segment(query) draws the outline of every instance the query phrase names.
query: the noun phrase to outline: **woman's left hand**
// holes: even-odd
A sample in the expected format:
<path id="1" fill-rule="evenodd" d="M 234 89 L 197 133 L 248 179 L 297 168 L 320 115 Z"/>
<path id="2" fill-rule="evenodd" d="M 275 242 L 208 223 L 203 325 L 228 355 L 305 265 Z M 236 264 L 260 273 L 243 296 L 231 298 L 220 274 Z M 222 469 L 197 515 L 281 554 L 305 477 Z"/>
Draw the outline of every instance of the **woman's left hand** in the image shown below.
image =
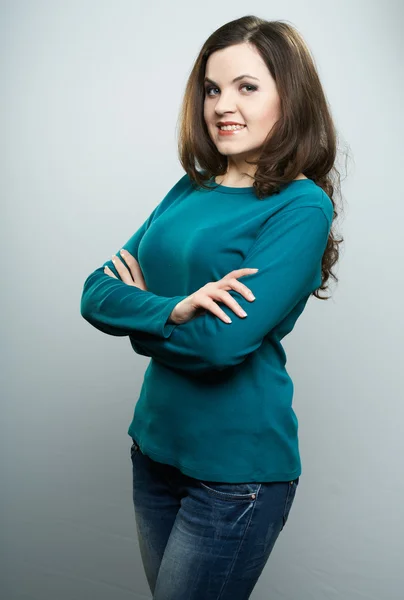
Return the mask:
<path id="1" fill-rule="evenodd" d="M 118 257 L 114 255 L 112 257 L 112 261 L 123 282 L 129 285 L 137 287 L 147 292 L 147 289 L 141 269 L 137 261 L 130 253 L 125 250 L 121 250 L 120 253 L 124 259 L 129 268 L 129 270 Z M 118 279 L 114 273 L 105 265 L 104 273 L 111 277 Z"/>

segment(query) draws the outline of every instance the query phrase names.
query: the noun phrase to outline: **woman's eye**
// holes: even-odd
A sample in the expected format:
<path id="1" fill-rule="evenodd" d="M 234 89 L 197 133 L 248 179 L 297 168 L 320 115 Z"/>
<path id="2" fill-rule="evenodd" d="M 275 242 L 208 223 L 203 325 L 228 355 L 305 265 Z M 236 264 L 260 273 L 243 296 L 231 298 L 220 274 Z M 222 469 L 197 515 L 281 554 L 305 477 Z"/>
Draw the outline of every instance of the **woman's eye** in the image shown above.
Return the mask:
<path id="1" fill-rule="evenodd" d="M 213 96 L 210 93 L 211 90 L 217 90 L 220 88 L 210 86 L 205 88 L 206 94 L 209 96 Z M 257 87 L 253 85 L 247 84 L 245 84 L 240 87 L 242 88 L 246 88 L 244 87 L 251 88 L 250 92 L 251 91 L 256 91 L 257 89 Z"/>

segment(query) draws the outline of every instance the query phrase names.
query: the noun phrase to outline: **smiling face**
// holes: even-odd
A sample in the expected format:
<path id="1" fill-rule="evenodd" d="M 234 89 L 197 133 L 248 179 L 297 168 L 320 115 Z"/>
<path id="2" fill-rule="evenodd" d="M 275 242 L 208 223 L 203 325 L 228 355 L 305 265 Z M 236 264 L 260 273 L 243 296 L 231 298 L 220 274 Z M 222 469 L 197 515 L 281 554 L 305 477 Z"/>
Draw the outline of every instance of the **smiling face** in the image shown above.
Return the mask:
<path id="1" fill-rule="evenodd" d="M 208 59 L 205 72 L 204 118 L 211 138 L 220 153 L 227 156 L 229 163 L 234 163 L 251 173 L 251 165 L 243 165 L 243 160 L 254 158 L 280 114 L 280 101 L 275 82 L 268 69 L 255 47 L 250 44 L 242 43 L 214 52 Z M 233 121 L 246 126 L 240 130 L 222 135 L 217 125 L 219 121 Z M 239 80 L 240 75 L 245 75 Z"/>

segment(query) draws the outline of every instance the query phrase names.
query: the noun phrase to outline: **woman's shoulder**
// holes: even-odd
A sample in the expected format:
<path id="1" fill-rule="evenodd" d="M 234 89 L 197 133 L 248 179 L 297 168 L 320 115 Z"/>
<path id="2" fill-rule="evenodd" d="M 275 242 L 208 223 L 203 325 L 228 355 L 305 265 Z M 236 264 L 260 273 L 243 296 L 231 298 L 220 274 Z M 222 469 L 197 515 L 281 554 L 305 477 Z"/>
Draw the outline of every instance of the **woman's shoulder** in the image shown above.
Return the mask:
<path id="1" fill-rule="evenodd" d="M 322 188 L 312 180 L 307 178 L 305 179 L 294 180 L 287 190 L 290 197 L 285 210 L 291 210 L 309 208 L 320 208 L 331 225 L 334 209 L 332 201 Z"/>

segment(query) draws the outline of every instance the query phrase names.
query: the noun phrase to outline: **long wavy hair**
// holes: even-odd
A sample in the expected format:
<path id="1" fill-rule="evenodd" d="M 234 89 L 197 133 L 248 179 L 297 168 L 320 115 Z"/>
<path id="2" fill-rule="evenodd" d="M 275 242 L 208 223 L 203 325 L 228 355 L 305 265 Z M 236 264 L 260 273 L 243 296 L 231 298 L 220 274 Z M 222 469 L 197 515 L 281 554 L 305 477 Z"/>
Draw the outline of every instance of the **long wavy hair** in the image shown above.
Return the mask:
<path id="1" fill-rule="evenodd" d="M 330 109 L 323 90 L 313 57 L 299 32 L 285 21 L 269 21 L 253 16 L 245 16 L 225 24 L 211 34 L 200 50 L 187 82 L 179 117 L 178 153 L 181 164 L 194 184 L 205 189 L 209 180 L 226 173 L 228 164 L 227 157 L 219 152 L 209 135 L 204 116 L 204 105 L 205 95 L 204 80 L 207 60 L 212 53 L 230 46 L 246 42 L 255 46 L 260 54 L 275 82 L 280 99 L 281 115 L 258 151 L 259 155 L 256 161 L 246 161 L 256 166 L 253 187 L 258 198 L 262 199 L 280 191 L 282 186 L 289 183 L 302 173 L 322 188 L 331 200 L 334 208 L 333 222 L 322 261 L 322 284 L 312 294 L 323 301 L 330 298 L 319 296 L 319 291 L 328 289 L 327 282 L 330 276 L 337 282 L 339 278 L 331 271 L 339 257 L 339 246 L 345 238 L 336 239 L 334 228 L 338 213 L 334 193 L 340 193 L 340 174 L 336 167 L 337 136 Z"/>

